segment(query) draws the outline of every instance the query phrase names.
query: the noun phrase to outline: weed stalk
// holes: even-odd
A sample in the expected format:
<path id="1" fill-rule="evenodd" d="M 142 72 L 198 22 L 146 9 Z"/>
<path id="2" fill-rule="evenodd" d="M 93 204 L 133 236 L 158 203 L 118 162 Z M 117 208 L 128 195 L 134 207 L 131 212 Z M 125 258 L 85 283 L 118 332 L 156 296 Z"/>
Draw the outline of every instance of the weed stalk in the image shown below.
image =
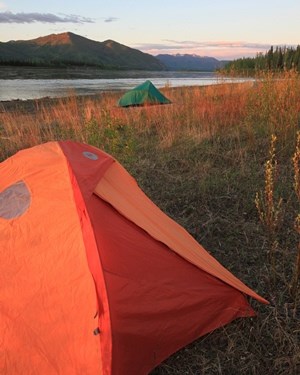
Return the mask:
<path id="1" fill-rule="evenodd" d="M 293 163 L 294 175 L 294 189 L 299 203 L 300 201 L 300 133 L 298 130 L 297 134 L 296 149 L 292 159 Z M 297 248 L 297 255 L 291 285 L 291 293 L 296 303 L 299 286 L 300 276 L 300 240 L 299 238 Z M 299 212 L 296 218 L 294 227 L 299 236 L 300 234 L 300 214 Z"/>
<path id="2" fill-rule="evenodd" d="M 259 218 L 267 234 L 269 249 L 268 255 L 271 266 L 272 274 L 273 278 L 275 278 L 276 270 L 276 252 L 278 248 L 278 242 L 277 237 L 280 224 L 282 220 L 283 208 L 282 203 L 283 201 L 281 197 L 277 199 L 275 197 L 275 182 L 277 175 L 276 143 L 277 139 L 278 138 L 273 134 L 271 137 L 271 142 L 269 150 L 269 158 L 265 164 L 265 171 L 264 192 L 256 192 L 255 205 L 258 212 Z"/>

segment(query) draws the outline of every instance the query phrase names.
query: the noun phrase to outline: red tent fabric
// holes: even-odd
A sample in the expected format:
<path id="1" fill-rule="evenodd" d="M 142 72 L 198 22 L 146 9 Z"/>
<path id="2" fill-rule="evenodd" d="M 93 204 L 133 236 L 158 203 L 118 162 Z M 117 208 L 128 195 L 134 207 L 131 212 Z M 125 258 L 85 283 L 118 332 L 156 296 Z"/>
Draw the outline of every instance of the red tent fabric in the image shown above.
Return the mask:
<path id="1" fill-rule="evenodd" d="M 0 252 L 0 329 L 2 333 L 1 350 L 5 353 L 0 359 L 0 373 L 27 374 L 75 374 L 134 375 L 147 374 L 168 356 L 197 338 L 237 318 L 256 315 L 246 300 L 246 294 L 264 303 L 268 303 L 235 277 L 211 256 L 180 226 L 164 214 L 139 188 L 135 181 L 116 160 L 94 147 L 74 142 L 50 142 L 18 153 L 0 164 L 0 248 L 5 250 Z"/>

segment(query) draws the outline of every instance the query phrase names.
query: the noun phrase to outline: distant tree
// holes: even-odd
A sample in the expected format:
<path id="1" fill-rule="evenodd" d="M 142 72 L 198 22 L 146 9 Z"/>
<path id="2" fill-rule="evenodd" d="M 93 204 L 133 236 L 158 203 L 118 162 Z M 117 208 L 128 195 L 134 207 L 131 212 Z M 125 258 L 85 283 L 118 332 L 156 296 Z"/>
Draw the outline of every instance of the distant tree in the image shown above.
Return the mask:
<path id="1" fill-rule="evenodd" d="M 275 48 L 272 45 L 270 48 L 265 54 L 259 53 L 253 58 L 243 58 L 232 61 L 225 66 L 225 71 L 229 72 L 234 71 L 240 74 L 251 74 L 251 72 L 256 71 L 256 72 L 264 70 L 277 71 L 279 72 L 284 70 L 295 69 L 300 73 L 300 44 L 296 48 L 292 47 L 284 47 L 280 46 Z"/>
<path id="2" fill-rule="evenodd" d="M 287 70 L 289 70 L 293 68 L 293 60 L 294 50 L 292 48 L 288 47 L 289 48 L 286 48 L 284 55 L 284 68 Z"/>
<path id="3" fill-rule="evenodd" d="M 265 57 L 263 53 L 258 53 L 255 59 L 255 70 L 258 71 L 265 70 L 266 68 L 266 61 Z"/>
<path id="4" fill-rule="evenodd" d="M 294 68 L 299 71 L 300 71 L 300 45 L 298 45 L 296 50 L 294 54 L 293 60 Z"/>
<path id="5" fill-rule="evenodd" d="M 273 66 L 273 62 L 274 56 L 273 47 L 272 45 L 270 49 L 267 53 L 267 66 L 269 70 L 272 70 Z"/>
<path id="6" fill-rule="evenodd" d="M 284 61 L 283 54 L 281 47 L 279 47 L 278 52 L 277 67 L 278 70 L 283 70 L 284 65 Z"/>

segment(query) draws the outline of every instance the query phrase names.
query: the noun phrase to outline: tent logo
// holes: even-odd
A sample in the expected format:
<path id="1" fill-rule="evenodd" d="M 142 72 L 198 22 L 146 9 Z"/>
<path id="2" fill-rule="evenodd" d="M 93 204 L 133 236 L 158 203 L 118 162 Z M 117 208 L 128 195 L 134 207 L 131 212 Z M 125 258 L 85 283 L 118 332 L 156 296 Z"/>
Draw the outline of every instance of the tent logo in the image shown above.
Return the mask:
<path id="1" fill-rule="evenodd" d="M 19 181 L 14 184 L 10 186 L 0 193 L 0 218 L 7 219 L 7 220 L 16 218 L 20 216 L 26 212 L 29 207 L 31 199 L 30 193 L 26 185 L 23 181 Z"/>
<path id="2" fill-rule="evenodd" d="M 97 155 L 93 153 L 88 151 L 84 151 L 83 153 L 83 157 L 84 156 L 89 159 L 92 160 L 98 160 L 98 156 Z"/>

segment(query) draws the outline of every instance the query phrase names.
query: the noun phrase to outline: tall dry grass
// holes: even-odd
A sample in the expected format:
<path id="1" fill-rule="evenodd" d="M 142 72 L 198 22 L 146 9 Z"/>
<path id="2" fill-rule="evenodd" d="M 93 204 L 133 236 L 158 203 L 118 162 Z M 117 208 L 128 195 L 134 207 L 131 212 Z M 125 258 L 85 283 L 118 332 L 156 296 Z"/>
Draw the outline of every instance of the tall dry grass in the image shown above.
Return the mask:
<path id="1" fill-rule="evenodd" d="M 196 141 L 211 139 L 217 134 L 229 133 L 237 139 L 245 135 L 254 142 L 257 133 L 264 135 L 280 134 L 280 139 L 290 140 L 298 126 L 300 102 L 300 86 L 298 77 L 295 72 L 288 72 L 283 77 L 275 79 L 270 73 L 260 78 L 254 83 L 232 84 L 221 84 L 213 86 L 182 88 L 175 89 L 170 87 L 165 89 L 165 94 L 173 101 L 171 105 L 123 109 L 116 106 L 118 94 L 107 93 L 97 98 L 77 98 L 75 95 L 57 100 L 51 105 L 38 101 L 31 105 L 31 113 L 20 111 L 17 104 L 14 111 L 1 110 L 0 116 L 1 158 L 3 159 L 20 148 L 34 145 L 47 140 L 66 138 L 76 139 L 80 141 L 89 141 L 90 131 L 89 123 L 94 123 L 93 131 L 102 131 L 106 128 L 131 127 L 136 133 L 148 135 L 154 132 L 161 147 L 168 147 L 181 138 L 192 138 Z"/>
<path id="2" fill-rule="evenodd" d="M 258 77 L 254 83 L 238 84 L 220 84 L 215 86 L 180 88 L 166 87 L 162 92 L 173 101 L 171 105 L 128 108 L 117 108 L 118 93 L 107 93 L 98 96 L 81 98 L 74 96 L 52 100 L 40 100 L 32 102 L 0 103 L 0 160 L 5 159 L 20 149 L 51 140 L 71 139 L 92 144 L 110 153 L 126 166 L 149 196 L 168 214 L 181 224 L 220 261 L 247 284 L 270 301 L 271 306 L 262 306 L 252 302 L 259 315 L 254 319 L 239 320 L 197 341 L 176 354 L 155 370 L 152 374 L 259 374 L 300 374 L 300 312 L 291 293 L 291 281 L 298 277 L 297 259 L 299 238 L 297 222 L 295 232 L 295 219 L 299 212 L 299 203 L 295 191 L 294 175 L 299 172 L 298 155 L 291 164 L 291 156 L 295 154 L 300 108 L 300 78 L 295 72 L 286 72 L 281 77 L 268 74 Z M 276 248 L 273 254 L 276 277 L 269 261 L 270 236 L 260 223 L 254 201 L 257 190 L 264 192 L 267 177 L 269 181 L 268 192 L 276 190 L 276 197 L 282 197 L 282 225 L 275 225 L 274 237 L 276 241 Z M 266 162 L 270 159 L 269 144 L 272 133 L 276 136 L 276 168 L 269 162 L 269 176 L 266 175 Z M 266 194 L 266 199 L 276 206 L 277 200 Z M 276 219 L 276 215 L 270 218 L 270 225 Z"/>
<path id="3" fill-rule="evenodd" d="M 92 98 L 78 98 L 74 96 L 57 100 L 51 105 L 38 100 L 31 108 L 31 113 L 24 113 L 16 106 L 14 111 L 7 111 L 3 110 L 0 114 L 1 138 L 1 158 L 3 159 L 19 149 L 49 140 L 70 138 L 85 142 L 89 140 L 92 125 L 94 132 L 123 127 L 131 127 L 136 133 L 145 135 L 154 133 L 161 147 L 169 147 L 177 140 L 183 137 L 188 138 L 190 137 L 198 141 L 206 138 L 210 138 L 217 132 L 228 131 L 230 127 L 238 125 L 245 118 L 245 109 L 249 88 L 245 85 L 224 85 L 205 87 L 199 87 L 175 89 L 170 88 L 166 90 L 166 95 L 171 98 L 173 104 L 162 106 L 137 107 L 124 109 L 116 106 L 117 94 L 105 94 L 96 101 Z"/>
<path id="4" fill-rule="evenodd" d="M 264 135 L 276 134 L 280 134 L 280 138 L 287 142 L 295 137 L 295 130 L 299 125 L 299 117 L 300 103 L 299 99 L 300 93 L 300 87 L 299 74 L 295 71 L 291 70 L 279 75 L 271 72 L 263 73 L 258 76 L 247 102 L 247 113 L 246 122 L 253 132 L 253 126 Z"/>

